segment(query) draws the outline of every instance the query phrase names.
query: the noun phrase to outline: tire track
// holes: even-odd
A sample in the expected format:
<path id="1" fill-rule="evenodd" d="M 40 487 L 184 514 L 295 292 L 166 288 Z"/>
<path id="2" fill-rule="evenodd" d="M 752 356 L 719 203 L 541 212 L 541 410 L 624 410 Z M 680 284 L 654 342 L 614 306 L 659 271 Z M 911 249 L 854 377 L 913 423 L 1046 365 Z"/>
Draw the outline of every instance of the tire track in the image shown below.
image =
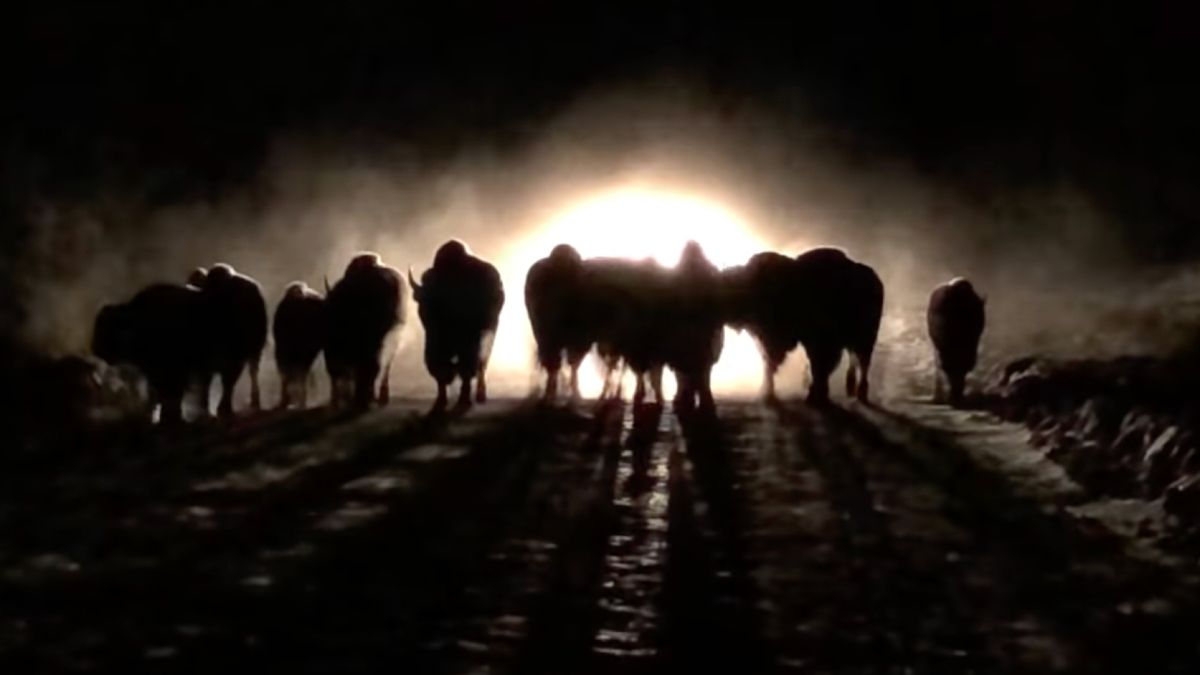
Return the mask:
<path id="1" fill-rule="evenodd" d="M 986 631 L 975 624 L 972 608 L 966 605 L 957 589 L 947 586 L 947 557 L 961 533 L 929 518 L 922 504 L 915 509 L 893 508 L 881 495 L 907 483 L 905 477 L 892 477 L 894 484 L 875 481 L 861 455 L 851 448 L 852 440 L 836 425 L 830 423 L 826 413 L 795 404 L 774 409 L 775 423 L 792 428 L 798 434 L 794 449 L 820 478 L 821 490 L 836 516 L 836 555 L 848 574 L 839 581 L 846 586 L 847 607 L 835 619 L 854 637 L 823 657 L 832 660 L 829 667 L 924 672 L 976 672 L 994 667 L 992 652 L 986 644 Z M 901 520 L 910 516 L 918 519 L 909 528 L 935 540 L 916 551 L 899 541 L 895 534 Z"/>

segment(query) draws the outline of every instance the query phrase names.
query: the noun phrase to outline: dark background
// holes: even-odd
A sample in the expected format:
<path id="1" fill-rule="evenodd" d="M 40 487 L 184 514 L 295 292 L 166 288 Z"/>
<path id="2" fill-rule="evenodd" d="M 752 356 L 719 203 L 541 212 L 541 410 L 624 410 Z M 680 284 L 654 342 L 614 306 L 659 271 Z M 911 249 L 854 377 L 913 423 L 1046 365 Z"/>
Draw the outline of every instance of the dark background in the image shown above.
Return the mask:
<path id="1" fill-rule="evenodd" d="M 1128 3 L 1119 7 L 1088 2 L 902 3 L 843 2 L 781 9 L 744 2 L 722 7 L 686 3 L 608 2 L 592 7 L 560 2 L 325 3 L 318 9 L 273 2 L 201 3 L 102 3 L 48 0 L 16 9 L 3 108 L 3 284 L 19 288 L 19 260 L 35 226 L 28 214 L 33 204 L 91 203 L 107 194 L 138 191 L 149 208 L 220 198 L 257 171 L 275 134 L 346 132 L 403 142 L 431 166 L 465 148 L 486 147 L 503 157 L 535 139 L 540 127 L 584 90 L 664 72 L 701 84 L 729 115 L 749 104 L 785 116 L 795 111 L 837 129 L 845 149 L 862 157 L 902 159 L 912 171 L 971 202 L 1031 186 L 1070 182 L 1102 210 L 1129 258 L 1151 263 L 1188 261 L 1200 253 L 1200 202 L 1193 184 L 1200 173 L 1196 77 L 1198 12 L 1170 3 Z M 20 291 L 5 293 L 4 315 L 18 325 L 26 312 Z"/>

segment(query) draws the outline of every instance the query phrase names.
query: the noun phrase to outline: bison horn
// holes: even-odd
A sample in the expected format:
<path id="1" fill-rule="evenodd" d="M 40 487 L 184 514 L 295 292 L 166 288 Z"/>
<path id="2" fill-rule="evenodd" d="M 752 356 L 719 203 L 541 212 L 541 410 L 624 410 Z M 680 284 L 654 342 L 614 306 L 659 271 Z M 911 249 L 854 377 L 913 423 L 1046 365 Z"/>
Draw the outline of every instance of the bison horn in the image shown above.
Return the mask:
<path id="1" fill-rule="evenodd" d="M 408 269 L 408 277 L 409 283 L 415 293 L 419 293 L 421 289 L 420 284 L 416 280 L 413 274 L 411 266 Z"/>
<path id="2" fill-rule="evenodd" d="M 325 275 L 324 278 L 324 282 L 325 292 L 327 296 L 331 291 L 330 283 L 329 283 L 327 275 Z"/>

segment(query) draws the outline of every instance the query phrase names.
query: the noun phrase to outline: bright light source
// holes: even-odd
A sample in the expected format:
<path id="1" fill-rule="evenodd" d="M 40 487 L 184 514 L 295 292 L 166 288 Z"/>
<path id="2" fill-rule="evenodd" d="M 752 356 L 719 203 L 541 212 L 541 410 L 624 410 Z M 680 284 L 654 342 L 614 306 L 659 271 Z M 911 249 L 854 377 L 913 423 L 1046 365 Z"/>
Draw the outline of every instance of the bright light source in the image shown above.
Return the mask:
<path id="1" fill-rule="evenodd" d="M 516 242 L 502 255 L 499 266 L 508 295 L 493 355 L 493 369 L 511 373 L 535 371 L 534 344 L 523 300 L 524 279 L 529 268 L 561 242 L 574 246 L 584 257 L 609 256 L 633 258 L 652 257 L 664 265 L 673 266 L 688 239 L 699 242 L 708 258 L 720 268 L 742 263 L 752 255 L 769 247 L 743 222 L 723 207 L 686 195 L 637 190 L 620 190 L 588 200 L 564 212 L 530 237 Z M 754 393 L 761 383 L 762 362 L 756 345 L 749 334 L 726 330 L 724 351 L 712 374 L 715 393 Z M 588 357 L 580 371 L 582 394 L 596 397 L 602 386 L 601 367 L 593 355 Z M 669 397 L 674 391 L 674 379 L 667 375 L 665 385 Z"/>

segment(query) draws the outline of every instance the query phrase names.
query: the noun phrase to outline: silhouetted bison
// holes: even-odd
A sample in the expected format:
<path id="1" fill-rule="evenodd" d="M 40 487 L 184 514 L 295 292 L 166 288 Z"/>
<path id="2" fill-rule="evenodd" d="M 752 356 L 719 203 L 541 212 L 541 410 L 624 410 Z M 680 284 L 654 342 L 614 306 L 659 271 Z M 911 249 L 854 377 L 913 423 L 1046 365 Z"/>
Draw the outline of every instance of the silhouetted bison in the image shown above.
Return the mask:
<path id="1" fill-rule="evenodd" d="M 537 347 L 538 362 L 547 375 L 544 397 L 552 401 L 557 393 L 559 374 L 565 356 L 570 372 L 570 394 L 573 399 L 580 398 L 578 370 L 582 361 L 590 350 L 594 341 L 591 319 L 582 298 L 583 262 L 578 252 L 570 245 L 560 244 L 553 249 L 549 256 L 536 262 L 527 273 L 524 291 L 525 303 Z"/>
<path id="2" fill-rule="evenodd" d="M 637 261 L 617 258 L 592 258 L 584 261 L 580 300 L 587 327 L 607 368 L 603 397 L 610 394 L 616 395 L 622 364 L 629 367 L 636 376 L 635 403 L 644 401 L 647 378 L 658 403 L 662 403 L 662 370 L 667 361 L 667 336 L 664 332 L 670 320 L 662 313 L 670 300 L 671 282 L 670 271 L 651 259 Z"/>
<path id="3" fill-rule="evenodd" d="M 935 288 L 930 297 L 927 314 L 927 324 L 930 337 L 935 349 L 940 370 L 944 373 L 950 389 L 950 403 L 954 405 L 961 403 L 964 392 L 966 375 L 975 367 L 979 342 L 985 325 L 985 301 L 974 289 L 970 281 L 963 278 L 956 278 Z M 940 401 L 943 395 L 941 374 L 936 374 L 935 399 Z"/>
<path id="4" fill-rule="evenodd" d="M 327 290 L 325 310 L 326 339 L 325 346 L 325 361 L 331 384 L 331 405 L 337 408 L 352 401 L 357 408 L 366 408 L 376 399 L 375 384 L 379 380 L 378 401 L 385 404 L 389 398 L 389 377 L 391 364 L 398 346 L 400 330 L 405 320 L 406 310 L 403 291 L 403 278 L 398 271 L 381 263 L 376 253 L 362 253 L 355 256 L 347 266 L 343 278 Z"/>
<path id="5" fill-rule="evenodd" d="M 301 409 L 307 406 L 308 381 L 312 365 L 324 346 L 326 329 L 325 310 L 325 298 L 302 282 L 298 281 L 289 284 L 275 311 L 272 328 L 275 346 L 275 360 L 281 380 L 281 397 L 279 407 L 284 410 L 292 403 L 294 395 Z"/>
<path id="6" fill-rule="evenodd" d="M 244 368 L 248 367 L 251 386 L 251 408 L 256 411 L 261 408 L 258 374 L 261 357 L 266 342 L 268 323 L 266 302 L 258 283 L 249 277 L 236 272 L 228 264 L 218 263 L 204 273 L 203 268 L 194 270 L 188 283 L 201 289 L 209 347 L 206 351 L 209 358 L 209 368 L 201 382 L 201 407 L 208 413 L 208 386 L 213 372 L 219 375 L 222 383 L 222 396 L 218 406 L 218 414 L 224 418 L 232 415 L 233 392 Z"/>
<path id="7" fill-rule="evenodd" d="M 849 351 L 853 360 L 847 372 L 847 394 L 867 401 L 869 394 L 869 369 L 881 319 L 884 290 L 881 281 L 871 268 L 850 259 L 839 249 L 817 248 L 798 255 L 794 260 L 772 252 L 757 254 L 744 266 L 729 270 L 725 276 L 727 284 L 726 307 L 728 322 L 735 327 L 748 329 L 757 339 L 764 356 L 765 368 L 764 390 L 768 398 L 774 395 L 774 375 L 787 353 L 798 344 L 803 344 L 810 363 L 812 382 L 808 396 L 809 402 L 822 403 L 828 400 L 828 379 L 839 363 L 843 349 Z"/>
<path id="8" fill-rule="evenodd" d="M 128 303 L 107 305 L 100 310 L 95 322 L 91 350 L 98 357 L 111 364 L 132 364 L 146 377 L 152 405 L 161 405 L 160 422 L 175 423 L 182 420 L 182 399 L 187 388 L 209 372 L 209 345 L 204 303 L 200 289 L 191 286 L 168 284 L 155 284 L 139 292 Z"/>
<path id="9" fill-rule="evenodd" d="M 775 397 L 774 377 L 787 355 L 799 342 L 799 315 L 792 305 L 796 300 L 796 263 L 792 258 L 773 252 L 763 252 L 753 255 L 746 264 L 729 268 L 723 273 L 726 294 L 724 303 L 727 323 L 737 330 L 749 330 L 758 343 L 764 365 L 764 394 L 769 400 Z"/>
<path id="10" fill-rule="evenodd" d="M 800 341 L 809 357 L 813 380 L 808 399 L 818 403 L 828 400 L 828 379 L 838 364 L 843 349 L 850 353 L 851 360 L 846 379 L 846 394 L 864 401 L 869 399 L 869 368 L 881 321 L 884 293 L 882 282 L 870 266 L 851 260 L 841 249 L 817 248 L 798 255 L 799 288 L 804 290 L 800 303 L 802 314 Z"/>
<path id="11" fill-rule="evenodd" d="M 501 277 L 493 265 L 470 254 L 462 242 L 452 239 L 441 246 L 435 254 L 433 266 L 423 274 L 419 284 L 409 270 L 409 277 L 420 318 L 425 330 L 425 363 L 428 371 L 437 383 L 438 391 L 435 408 L 443 408 L 447 402 L 446 388 L 457 376 L 462 381 L 458 406 L 469 408 L 471 380 L 478 377 L 475 401 L 486 402 L 486 369 L 505 296 Z"/>
<path id="12" fill-rule="evenodd" d="M 722 273 L 708 260 L 697 242 L 689 241 L 684 247 L 677 267 L 670 272 L 666 295 L 654 321 L 660 333 L 666 363 L 677 376 L 677 392 L 674 403 L 677 412 L 688 412 L 698 404 L 702 412 L 712 412 L 714 408 L 710 379 L 711 369 L 719 358 L 724 345 L 724 314 L 721 301 Z"/>

